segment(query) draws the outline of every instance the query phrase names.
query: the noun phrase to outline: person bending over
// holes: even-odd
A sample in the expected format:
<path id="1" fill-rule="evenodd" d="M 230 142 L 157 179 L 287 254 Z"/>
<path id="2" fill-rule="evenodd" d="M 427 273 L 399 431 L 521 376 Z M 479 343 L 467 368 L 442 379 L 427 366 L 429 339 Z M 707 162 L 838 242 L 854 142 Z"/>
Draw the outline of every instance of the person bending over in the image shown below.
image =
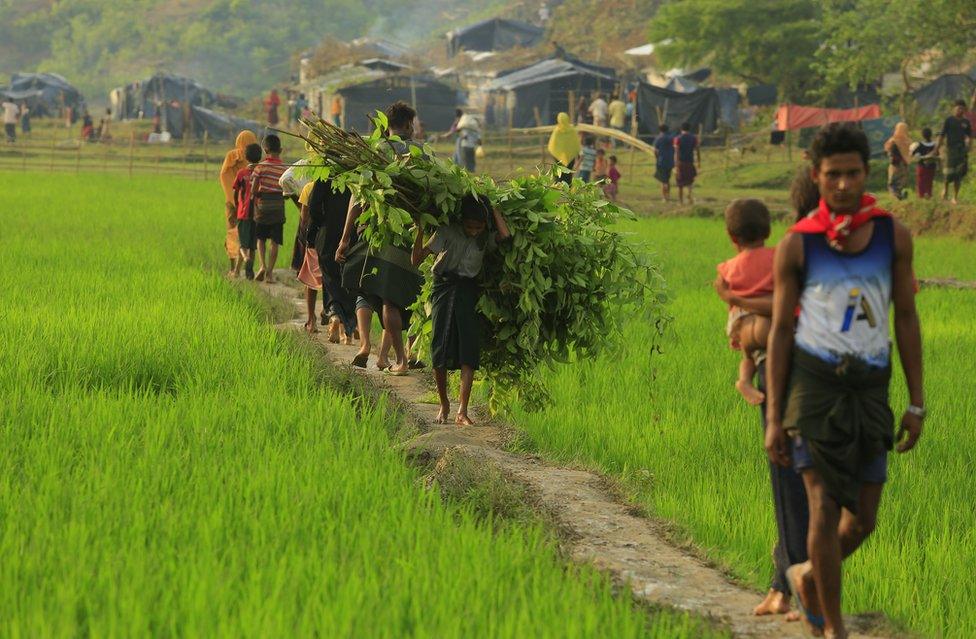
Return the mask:
<path id="1" fill-rule="evenodd" d="M 432 307 L 432 362 L 440 403 L 437 423 L 447 423 L 450 407 L 447 391 L 447 370 L 461 370 L 459 408 L 454 422 L 460 426 L 474 424 L 467 413 L 474 373 L 479 366 L 480 348 L 480 318 L 476 309 L 481 290 L 477 279 L 481 273 L 485 252 L 493 248 L 494 240 L 503 241 L 511 237 L 505 219 L 483 199 L 467 196 L 461 200 L 462 223 L 439 227 L 425 245 L 423 228 L 418 226 L 411 261 L 418 267 L 428 255 L 436 255 L 433 269 L 434 283 L 431 297 Z M 493 217 L 498 232 L 493 238 L 486 228 L 489 211 Z"/>

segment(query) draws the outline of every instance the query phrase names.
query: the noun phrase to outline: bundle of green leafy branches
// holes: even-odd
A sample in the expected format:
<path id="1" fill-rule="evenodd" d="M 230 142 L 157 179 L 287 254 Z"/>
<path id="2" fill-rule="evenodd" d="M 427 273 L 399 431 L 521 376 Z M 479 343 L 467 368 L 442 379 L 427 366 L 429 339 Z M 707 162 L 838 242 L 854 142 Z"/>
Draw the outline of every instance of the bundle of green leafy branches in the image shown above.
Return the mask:
<path id="1" fill-rule="evenodd" d="M 359 221 L 370 244 L 402 243 L 418 223 L 428 232 L 460 220 L 459 200 L 468 193 L 487 198 L 504 216 L 513 236 L 486 257 L 482 275 L 483 293 L 477 306 L 485 325 L 481 362 L 489 388 L 490 409 L 495 413 L 517 398 L 528 409 L 544 407 L 549 396 L 535 374 L 539 366 L 595 357 L 618 345 L 623 322 L 639 313 L 662 331 L 667 319 L 665 285 L 659 270 L 639 248 L 613 227 L 614 223 L 633 214 L 605 200 L 600 186 L 575 180 L 569 186 L 558 180 L 558 169 L 498 183 L 487 177 L 473 176 L 454 164 L 435 157 L 431 151 L 414 145 L 398 155 L 385 137 L 386 120 L 379 114 L 374 132 L 367 138 L 343 131 L 322 120 L 304 122 L 310 128 L 306 139 L 315 156 L 309 175 L 331 179 L 334 189 L 348 188 L 365 207 Z M 428 313 L 431 287 L 429 278 L 414 308 L 412 331 L 422 349 L 428 344 L 431 329 Z"/>

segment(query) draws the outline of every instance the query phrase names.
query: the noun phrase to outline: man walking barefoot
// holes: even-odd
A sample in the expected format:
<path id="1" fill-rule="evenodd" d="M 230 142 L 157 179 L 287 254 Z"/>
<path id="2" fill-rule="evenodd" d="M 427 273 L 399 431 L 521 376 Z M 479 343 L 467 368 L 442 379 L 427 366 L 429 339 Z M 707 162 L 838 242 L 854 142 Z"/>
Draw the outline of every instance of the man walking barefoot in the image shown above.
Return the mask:
<path id="1" fill-rule="evenodd" d="M 821 130 L 811 146 L 812 176 L 821 194 L 819 210 L 797 223 L 779 245 L 776 256 L 773 317 L 768 356 L 768 425 L 765 444 L 770 460 L 783 466 L 791 464 L 802 474 L 809 501 L 810 520 L 807 541 L 810 561 L 791 567 L 787 574 L 806 625 L 816 633 L 835 638 L 848 637 L 841 614 L 841 562 L 858 548 L 873 531 L 887 471 L 887 453 L 894 444 L 894 419 L 888 400 L 891 363 L 888 310 L 893 302 L 895 335 L 911 403 L 900 423 L 898 452 L 909 452 L 919 439 L 925 414 L 922 385 L 922 347 L 914 294 L 912 238 L 908 230 L 879 207 L 865 189 L 870 151 L 866 135 L 851 125 L 835 124 Z M 801 310 L 794 337 L 794 320 L 798 306 Z"/>

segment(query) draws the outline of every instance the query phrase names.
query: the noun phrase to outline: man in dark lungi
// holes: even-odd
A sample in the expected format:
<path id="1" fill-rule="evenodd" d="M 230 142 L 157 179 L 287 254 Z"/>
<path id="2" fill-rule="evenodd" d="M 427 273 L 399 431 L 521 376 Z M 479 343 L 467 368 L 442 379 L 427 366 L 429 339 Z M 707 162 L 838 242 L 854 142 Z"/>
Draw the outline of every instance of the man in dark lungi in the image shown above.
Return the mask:
<path id="1" fill-rule="evenodd" d="M 895 336 L 911 402 L 900 421 L 898 452 L 911 451 L 921 434 L 924 410 L 921 336 L 914 295 L 912 234 L 864 192 L 871 149 L 864 133 L 851 124 L 833 124 L 821 130 L 811 145 L 812 175 L 822 197 L 817 211 L 799 221 L 779 244 L 776 257 L 772 331 L 769 340 L 766 450 L 772 462 L 793 467 L 802 474 L 809 501 L 810 520 L 807 540 L 809 561 L 790 567 L 787 577 L 803 619 L 812 632 L 838 638 L 848 637 L 841 614 L 841 562 L 858 548 L 873 531 L 887 471 L 887 456 L 894 443 L 894 418 L 888 399 L 891 365 L 888 312 L 893 303 Z"/>
<path id="2" fill-rule="evenodd" d="M 694 204 L 693 187 L 701 162 L 699 140 L 691 131 L 691 124 L 686 122 L 681 125 L 681 133 L 673 139 L 676 173 L 676 183 L 679 193 L 679 204 L 683 204 L 685 189 L 687 189 L 689 203 Z"/>
<path id="3" fill-rule="evenodd" d="M 468 413 L 468 405 L 475 371 L 479 367 L 481 320 L 476 309 L 480 293 L 479 277 L 481 273 L 485 252 L 493 249 L 494 241 L 505 241 L 511 236 L 503 216 L 484 200 L 473 196 L 466 196 L 461 201 L 462 223 L 439 227 L 425 245 L 423 229 L 418 226 L 412 257 L 413 264 L 418 267 L 429 254 L 437 256 L 433 267 L 434 284 L 431 297 L 432 309 L 432 363 L 441 406 L 436 423 L 447 423 L 450 407 L 447 391 L 447 370 L 461 370 L 459 406 L 455 421 L 458 426 L 473 425 Z M 494 237 L 488 232 L 487 224 L 489 212 L 493 217 L 497 232 Z"/>
<path id="4" fill-rule="evenodd" d="M 966 104 L 964 100 L 958 100 L 954 103 L 952 113 L 945 121 L 939 134 L 934 154 L 938 155 L 940 149 L 944 146 L 946 151 L 944 170 L 945 183 L 942 196 L 943 200 L 948 199 L 949 187 L 953 185 L 953 194 L 952 203 L 957 204 L 961 184 L 968 172 L 968 156 L 971 149 L 973 134 L 971 122 L 966 117 Z"/>

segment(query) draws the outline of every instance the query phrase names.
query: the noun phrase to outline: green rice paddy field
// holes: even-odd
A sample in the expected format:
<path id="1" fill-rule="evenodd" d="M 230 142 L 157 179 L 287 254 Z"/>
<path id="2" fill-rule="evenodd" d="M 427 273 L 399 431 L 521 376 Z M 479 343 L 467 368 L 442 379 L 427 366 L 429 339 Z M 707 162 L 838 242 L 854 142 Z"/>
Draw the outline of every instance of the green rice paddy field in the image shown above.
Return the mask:
<path id="1" fill-rule="evenodd" d="M 423 487 L 391 442 L 395 426 L 384 407 L 356 406 L 352 398 L 322 383 L 322 370 L 296 336 L 279 334 L 268 321 L 267 303 L 244 287 L 231 287 L 222 277 L 219 186 L 161 176 L 119 180 L 105 175 L 0 174 L 5 199 L 0 230 L 0 362 L 0 635 L 12 637 L 72 636 L 587 637 L 698 637 L 713 632 L 687 616 L 638 610 L 627 597 L 615 597 L 607 580 L 591 569 L 567 566 L 541 524 L 493 522 L 466 505 L 447 504 Z"/>
<path id="2" fill-rule="evenodd" d="M 382 406 L 354 408 L 352 398 L 322 383 L 320 368 L 298 339 L 274 331 L 261 296 L 223 281 L 218 185 L 164 177 L 60 176 L 0 173 L 8 207 L 0 232 L 0 359 L 0 584 L 0 634 L 15 636 L 92 634 L 522 636 L 703 636 L 710 631 L 686 617 L 638 611 L 589 569 L 567 568 L 540 525 L 486 521 L 464 505 L 445 503 L 424 489 L 391 446 L 395 425 Z M 659 354 L 650 352 L 651 328 L 633 319 L 620 357 L 545 371 L 556 400 L 544 413 L 514 413 L 530 445 L 551 458 L 593 466 L 616 478 L 651 514 L 674 521 L 680 533 L 743 580 L 763 589 L 768 582 L 774 528 L 758 412 L 742 403 L 732 386 L 737 362 L 723 335 L 725 311 L 710 287 L 716 263 L 732 254 L 720 220 L 670 218 L 636 220 L 625 227 L 659 256 L 672 291 L 674 321 Z M 877 533 L 847 566 L 844 601 L 848 612 L 882 611 L 904 627 L 928 636 L 965 637 L 976 635 L 976 591 L 969 582 L 976 555 L 976 483 L 969 425 L 976 421 L 976 292 L 924 289 L 918 297 L 925 339 L 929 419 L 918 450 L 893 460 Z M 922 239 L 917 243 L 917 274 L 976 279 L 973 245 L 947 238 Z M 896 408 L 906 401 L 900 376 L 893 385 Z"/>

